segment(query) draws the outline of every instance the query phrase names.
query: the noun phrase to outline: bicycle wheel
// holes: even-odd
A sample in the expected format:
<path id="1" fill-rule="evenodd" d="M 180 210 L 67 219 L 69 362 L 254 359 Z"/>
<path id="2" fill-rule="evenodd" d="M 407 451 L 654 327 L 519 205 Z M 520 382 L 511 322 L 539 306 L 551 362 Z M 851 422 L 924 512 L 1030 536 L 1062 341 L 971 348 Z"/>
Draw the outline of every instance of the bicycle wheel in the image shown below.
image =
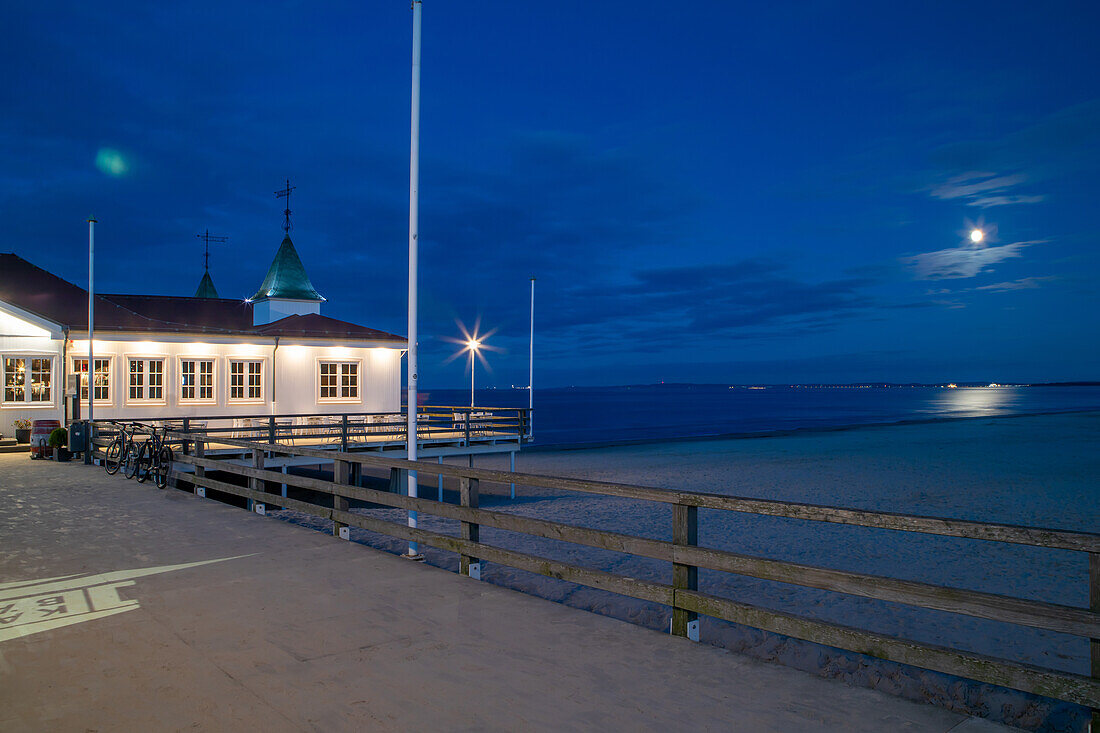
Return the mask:
<path id="1" fill-rule="evenodd" d="M 104 468 L 107 474 L 114 475 L 119 469 L 122 463 L 123 441 L 121 438 L 117 438 L 110 443 L 105 452 L 104 463 Z"/>
<path id="2" fill-rule="evenodd" d="M 153 449 L 154 447 L 152 441 L 145 441 L 138 452 L 136 463 L 135 477 L 139 483 L 143 483 L 149 478 L 153 465 L 154 460 Z"/>
<path id="3" fill-rule="evenodd" d="M 129 449 L 127 452 L 123 470 L 125 476 L 128 480 L 134 478 L 137 472 L 138 462 L 138 454 L 140 450 L 140 446 L 131 441 Z"/>
<path id="4" fill-rule="evenodd" d="M 154 466 L 155 484 L 160 490 L 166 487 L 169 473 L 173 459 L 173 453 L 171 447 L 163 444 L 158 453 Z"/>

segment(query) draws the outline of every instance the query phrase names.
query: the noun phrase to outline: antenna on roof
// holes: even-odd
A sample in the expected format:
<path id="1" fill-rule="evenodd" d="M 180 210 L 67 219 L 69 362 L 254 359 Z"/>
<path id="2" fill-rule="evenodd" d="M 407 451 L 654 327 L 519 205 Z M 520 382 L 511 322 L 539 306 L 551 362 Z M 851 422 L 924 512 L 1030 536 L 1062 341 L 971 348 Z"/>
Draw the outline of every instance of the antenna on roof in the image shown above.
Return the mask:
<path id="1" fill-rule="evenodd" d="M 228 237 L 211 235 L 208 229 L 204 233 L 195 235 L 198 238 L 203 239 L 205 244 L 204 257 L 204 271 L 208 272 L 209 268 L 209 246 L 210 242 L 223 243 L 228 241 Z"/>
<path id="2" fill-rule="evenodd" d="M 292 226 L 290 219 L 291 213 L 289 206 L 291 193 L 296 187 L 291 187 L 287 178 L 285 188 L 275 192 L 276 198 L 287 198 L 286 207 L 283 213 L 285 218 L 283 227 L 285 232 L 288 234 Z"/>

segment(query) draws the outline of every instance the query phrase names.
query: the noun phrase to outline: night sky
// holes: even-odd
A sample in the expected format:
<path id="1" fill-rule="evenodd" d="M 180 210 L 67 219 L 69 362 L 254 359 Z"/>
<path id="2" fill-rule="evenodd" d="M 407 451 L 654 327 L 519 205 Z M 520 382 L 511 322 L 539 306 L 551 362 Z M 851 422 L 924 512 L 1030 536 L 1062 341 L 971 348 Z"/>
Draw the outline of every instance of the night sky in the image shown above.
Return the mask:
<path id="1" fill-rule="evenodd" d="M 526 384 L 529 277 L 536 276 L 536 386 L 669 382 L 1032 381 L 1100 378 L 1098 174 L 1100 167 L 1100 6 L 1090 2 L 839 3 L 453 2 L 424 2 L 421 198 L 421 387 L 464 385 L 464 359 L 449 361 L 461 323 L 492 331 L 491 375 L 479 368 L 479 384 Z M 0 121 L 0 250 L 13 252 L 84 287 L 87 283 L 85 218 L 97 216 L 97 291 L 192 295 L 202 274 L 201 230 L 231 237 L 211 252 L 211 273 L 221 296 L 246 298 L 258 287 L 282 237 L 282 204 L 272 194 L 290 177 L 295 244 L 330 316 L 401 334 L 406 332 L 411 11 L 407 0 L 365 3 L 212 3 L 6 3 Z M 989 235 L 979 247 L 965 241 L 975 224 Z"/>

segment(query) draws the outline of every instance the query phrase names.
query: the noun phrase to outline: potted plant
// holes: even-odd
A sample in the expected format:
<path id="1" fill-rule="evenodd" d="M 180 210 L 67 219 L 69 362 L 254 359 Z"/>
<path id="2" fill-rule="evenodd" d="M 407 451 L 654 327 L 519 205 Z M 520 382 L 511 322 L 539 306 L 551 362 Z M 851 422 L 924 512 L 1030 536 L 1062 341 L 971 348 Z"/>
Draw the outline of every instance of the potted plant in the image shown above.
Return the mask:
<path id="1" fill-rule="evenodd" d="M 14 425 L 17 443 L 26 444 L 30 442 L 30 437 L 32 424 L 29 419 L 14 419 Z"/>
<path id="2" fill-rule="evenodd" d="M 48 440 L 48 445 L 54 449 L 54 459 L 60 462 L 66 462 L 70 460 L 71 454 L 67 448 L 68 442 L 68 434 L 66 429 L 60 427 L 53 430 L 50 434 Z"/>

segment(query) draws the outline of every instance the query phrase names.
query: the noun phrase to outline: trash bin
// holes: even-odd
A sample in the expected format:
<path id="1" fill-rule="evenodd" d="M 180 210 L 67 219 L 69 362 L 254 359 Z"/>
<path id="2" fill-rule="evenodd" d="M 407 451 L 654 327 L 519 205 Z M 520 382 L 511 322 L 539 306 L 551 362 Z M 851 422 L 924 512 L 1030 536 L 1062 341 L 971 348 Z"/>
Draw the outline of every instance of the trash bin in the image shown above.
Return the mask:
<path id="1" fill-rule="evenodd" d="M 78 421 L 70 424 L 68 434 L 69 441 L 68 446 L 68 450 L 73 453 L 83 453 L 87 448 L 87 423 L 82 421 Z"/>

